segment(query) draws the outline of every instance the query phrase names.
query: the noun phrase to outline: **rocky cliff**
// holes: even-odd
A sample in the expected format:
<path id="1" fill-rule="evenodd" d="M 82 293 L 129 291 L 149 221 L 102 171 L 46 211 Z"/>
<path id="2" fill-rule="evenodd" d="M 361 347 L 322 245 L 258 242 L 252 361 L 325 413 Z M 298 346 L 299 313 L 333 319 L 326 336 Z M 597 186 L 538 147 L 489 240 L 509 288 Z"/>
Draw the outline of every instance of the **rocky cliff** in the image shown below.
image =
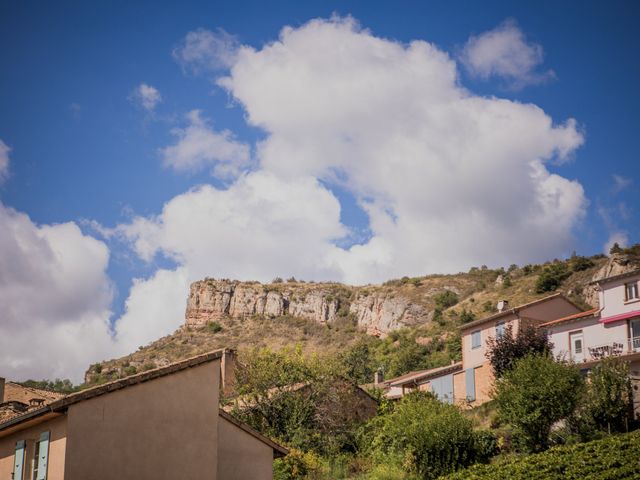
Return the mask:
<path id="1" fill-rule="evenodd" d="M 371 334 L 378 335 L 428 319 L 430 314 L 420 306 L 412 303 L 408 298 L 383 291 L 369 292 L 363 287 L 350 287 L 339 284 L 303 283 L 298 282 L 263 285 L 259 283 L 208 279 L 192 283 L 186 309 L 186 326 L 201 326 L 226 316 L 233 318 L 244 318 L 256 315 L 271 317 L 278 317 L 288 315 L 318 322 L 331 324 L 342 318 L 350 316 L 361 327 Z"/>

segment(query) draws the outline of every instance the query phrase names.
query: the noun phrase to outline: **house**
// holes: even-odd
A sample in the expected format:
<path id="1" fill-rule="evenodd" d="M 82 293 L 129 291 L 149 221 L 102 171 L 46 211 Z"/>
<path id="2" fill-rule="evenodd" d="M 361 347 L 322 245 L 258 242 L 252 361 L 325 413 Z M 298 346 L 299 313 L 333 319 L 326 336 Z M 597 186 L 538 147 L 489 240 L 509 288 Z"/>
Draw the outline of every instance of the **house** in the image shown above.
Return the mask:
<path id="1" fill-rule="evenodd" d="M 640 297 L 639 293 L 640 269 L 630 272 L 598 280 L 592 282 L 598 293 L 598 307 L 575 315 L 566 316 L 544 323 L 540 327 L 545 329 L 554 347 L 553 354 L 589 367 L 602 358 L 609 356 L 623 356 L 629 361 L 633 371 L 640 375 Z"/>
<path id="2" fill-rule="evenodd" d="M 598 280 L 591 283 L 598 293 L 598 307 L 575 315 L 566 316 L 544 323 L 540 327 L 545 329 L 554 347 L 553 354 L 579 364 L 587 369 L 603 358 L 611 356 L 621 357 L 629 362 L 632 375 L 640 376 L 640 270 L 635 270 L 630 272 Z"/>
<path id="3" fill-rule="evenodd" d="M 31 409 L 35 409 L 60 398 L 64 394 L 24 386 L 14 382 L 8 382 L 3 378 L 0 377 L 0 423 L 12 417 L 26 412 Z"/>
<path id="4" fill-rule="evenodd" d="M 411 390 L 431 391 L 444 401 L 471 406 L 477 406 L 489 400 L 494 378 L 492 368 L 486 356 L 488 339 L 502 335 L 506 328 L 511 326 L 514 333 L 520 328 L 526 325 L 535 326 L 560 317 L 581 313 L 581 309 L 559 293 L 516 307 L 510 308 L 507 301 L 498 302 L 498 313 L 466 324 L 461 327 L 462 355 L 462 362 L 454 363 L 448 366 L 411 373 L 380 383 L 389 398 L 399 398 Z"/>
<path id="5" fill-rule="evenodd" d="M 224 351 L 218 350 L 68 395 L 0 423 L 0 479 L 27 480 L 103 480 L 132 478 L 149 479 L 272 479 L 272 460 L 288 453 L 285 449 L 218 409 L 222 360 Z"/>

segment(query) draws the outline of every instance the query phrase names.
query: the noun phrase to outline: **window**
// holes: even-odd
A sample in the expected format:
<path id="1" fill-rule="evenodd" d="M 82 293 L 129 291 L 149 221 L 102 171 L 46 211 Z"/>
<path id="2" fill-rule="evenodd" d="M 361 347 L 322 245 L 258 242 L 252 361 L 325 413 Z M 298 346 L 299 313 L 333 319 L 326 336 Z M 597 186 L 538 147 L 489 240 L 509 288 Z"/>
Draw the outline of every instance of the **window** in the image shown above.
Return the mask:
<path id="1" fill-rule="evenodd" d="M 465 381 L 466 397 L 467 401 L 471 402 L 476 400 L 476 396 L 475 373 L 475 368 L 470 368 L 465 371 Z"/>
<path id="2" fill-rule="evenodd" d="M 639 298 L 638 285 L 637 281 L 633 283 L 631 283 L 625 284 L 625 300 L 627 301 L 637 299 Z"/>
<path id="3" fill-rule="evenodd" d="M 504 335 L 505 327 L 505 322 L 503 321 L 496 323 L 496 338 L 500 338 Z"/>
<path id="4" fill-rule="evenodd" d="M 11 478 L 15 480 L 23 480 L 24 468 L 24 464 L 26 445 L 24 440 L 16 442 L 15 450 L 14 463 L 13 473 Z"/>
<path id="5" fill-rule="evenodd" d="M 477 330 L 473 332 L 472 331 L 471 337 L 472 349 L 480 348 L 481 344 L 481 330 Z"/>
<path id="6" fill-rule="evenodd" d="M 49 445 L 49 439 L 50 435 L 48 431 L 41 433 L 39 441 L 35 443 L 34 458 L 34 467 L 32 479 L 35 480 L 46 480 L 47 478 L 48 455 Z"/>

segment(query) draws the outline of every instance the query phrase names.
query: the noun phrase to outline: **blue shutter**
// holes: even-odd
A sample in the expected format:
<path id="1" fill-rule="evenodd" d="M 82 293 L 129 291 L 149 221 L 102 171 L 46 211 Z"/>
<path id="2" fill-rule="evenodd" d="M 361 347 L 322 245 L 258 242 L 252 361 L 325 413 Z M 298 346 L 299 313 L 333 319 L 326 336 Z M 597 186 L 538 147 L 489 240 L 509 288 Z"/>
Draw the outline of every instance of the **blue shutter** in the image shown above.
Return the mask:
<path id="1" fill-rule="evenodd" d="M 453 403 L 453 375 L 447 375 L 445 376 L 436 378 L 431 380 L 431 389 L 434 394 L 442 401 L 448 403 Z"/>
<path id="2" fill-rule="evenodd" d="M 475 368 L 470 368 L 465 371 L 465 381 L 466 399 L 469 401 L 473 401 L 476 399 L 475 382 Z"/>
<path id="3" fill-rule="evenodd" d="M 15 480 L 22 480 L 23 478 L 24 463 L 25 453 L 25 441 L 16 441 L 15 454 L 13 477 L 11 477 Z"/>
<path id="4" fill-rule="evenodd" d="M 40 434 L 39 447 L 39 453 L 37 461 L 37 480 L 46 480 L 47 476 L 48 454 L 49 448 L 49 444 L 50 432 L 44 432 Z"/>

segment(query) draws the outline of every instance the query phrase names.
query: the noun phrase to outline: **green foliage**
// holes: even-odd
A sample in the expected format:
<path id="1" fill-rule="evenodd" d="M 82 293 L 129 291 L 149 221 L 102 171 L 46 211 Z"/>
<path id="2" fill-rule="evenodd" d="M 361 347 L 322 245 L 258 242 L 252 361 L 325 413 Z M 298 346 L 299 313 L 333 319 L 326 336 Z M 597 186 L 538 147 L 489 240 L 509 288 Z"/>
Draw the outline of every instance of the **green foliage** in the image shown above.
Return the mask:
<path id="1" fill-rule="evenodd" d="M 273 472 L 273 480 L 291 480 L 308 478 L 314 473 L 319 471 L 321 467 L 321 461 L 319 457 L 313 453 L 307 452 L 292 448 L 287 455 L 274 461 Z"/>
<path id="2" fill-rule="evenodd" d="M 375 362 L 374 355 L 374 346 L 375 340 L 372 338 L 362 338 L 350 348 L 345 351 L 338 357 L 345 376 L 357 384 L 366 384 L 372 382 L 374 374 L 378 367 Z"/>
<path id="3" fill-rule="evenodd" d="M 629 367 L 627 363 L 615 357 L 604 359 L 595 366 L 590 373 L 584 397 L 571 423 L 574 431 L 583 437 L 598 436 L 597 431 L 616 432 L 622 432 L 628 430 L 628 423 L 632 401 L 632 393 L 629 375 Z"/>
<path id="4" fill-rule="evenodd" d="M 129 366 L 125 368 L 124 371 L 125 376 L 128 376 L 133 375 L 137 373 L 137 368 L 134 366 Z"/>
<path id="5" fill-rule="evenodd" d="M 102 371 L 102 364 L 98 363 L 97 362 L 94 366 L 94 369 L 95 373 L 100 374 Z"/>
<path id="6" fill-rule="evenodd" d="M 486 312 L 491 312 L 495 311 L 495 307 L 496 308 L 493 302 L 489 301 L 485 301 L 483 304 L 483 311 Z"/>
<path id="7" fill-rule="evenodd" d="M 437 309 L 444 310 L 457 304 L 459 301 L 458 295 L 454 292 L 449 290 L 444 290 L 442 293 L 436 294 L 433 298 L 435 302 Z"/>
<path id="8" fill-rule="evenodd" d="M 74 392 L 80 388 L 78 386 L 74 386 L 72 382 L 68 379 L 61 379 L 57 378 L 53 381 L 44 379 L 39 381 L 33 380 L 29 380 L 18 383 L 25 387 L 33 388 L 66 394 Z"/>
<path id="9" fill-rule="evenodd" d="M 500 418 L 513 426 L 518 434 L 517 439 L 525 451 L 542 451 L 548 447 L 551 426 L 558 421 L 569 417 L 574 411 L 583 392 L 584 382 L 577 367 L 572 365 L 556 362 L 550 355 L 532 355 L 521 359 L 496 382 L 494 397 Z"/>
<path id="10" fill-rule="evenodd" d="M 222 325 L 218 322 L 214 321 L 211 321 L 207 323 L 207 330 L 212 333 L 217 333 L 223 330 L 223 329 Z"/>
<path id="11" fill-rule="evenodd" d="M 512 456 L 491 465 L 477 465 L 442 478 L 442 480 L 569 480 L 596 479 L 607 480 L 640 479 L 640 469 L 638 463 L 640 456 L 640 431 L 634 433 L 615 436 L 596 441 L 569 446 L 556 447 L 540 454 L 524 456 Z"/>
<path id="12" fill-rule="evenodd" d="M 377 416 L 368 423 L 362 432 L 361 443 L 363 450 L 377 463 L 388 463 L 400 465 L 407 471 L 413 473 L 424 479 L 434 479 L 441 475 L 454 471 L 479 460 L 478 447 L 482 440 L 478 440 L 472 426 L 472 422 L 463 415 L 458 407 L 441 402 L 430 393 L 416 392 L 402 398 L 390 413 Z"/>
<path id="13" fill-rule="evenodd" d="M 512 282 L 510 277 L 509 276 L 505 276 L 503 279 L 503 285 L 502 283 L 503 288 L 508 288 L 512 286 Z"/>
<path id="14" fill-rule="evenodd" d="M 569 260 L 569 264 L 571 271 L 576 272 L 587 270 L 595 265 L 593 261 L 588 258 L 583 256 L 579 256 L 574 253 Z"/>
<path id="15" fill-rule="evenodd" d="M 475 320 L 476 318 L 474 314 L 470 311 L 463 308 L 459 315 L 459 318 L 460 322 L 464 324 L 469 323 Z"/>
<path id="16" fill-rule="evenodd" d="M 553 263 L 544 267 L 537 280 L 535 286 L 536 293 L 543 293 L 555 291 L 562 283 L 567 278 L 571 275 L 565 263 Z"/>
<path id="17" fill-rule="evenodd" d="M 529 355 L 542 354 L 546 354 L 552 351 L 553 346 L 549 341 L 547 335 L 542 331 L 530 326 L 526 326 L 519 329 L 517 335 L 513 335 L 512 325 L 510 323 L 505 329 L 504 333 L 501 337 L 493 338 L 489 338 L 487 342 L 487 357 L 493 369 L 495 376 L 499 378 L 519 359 Z"/>
<path id="18" fill-rule="evenodd" d="M 610 249 L 609 253 L 612 254 L 622 253 L 623 251 L 623 250 L 617 242 L 615 242 Z"/>

